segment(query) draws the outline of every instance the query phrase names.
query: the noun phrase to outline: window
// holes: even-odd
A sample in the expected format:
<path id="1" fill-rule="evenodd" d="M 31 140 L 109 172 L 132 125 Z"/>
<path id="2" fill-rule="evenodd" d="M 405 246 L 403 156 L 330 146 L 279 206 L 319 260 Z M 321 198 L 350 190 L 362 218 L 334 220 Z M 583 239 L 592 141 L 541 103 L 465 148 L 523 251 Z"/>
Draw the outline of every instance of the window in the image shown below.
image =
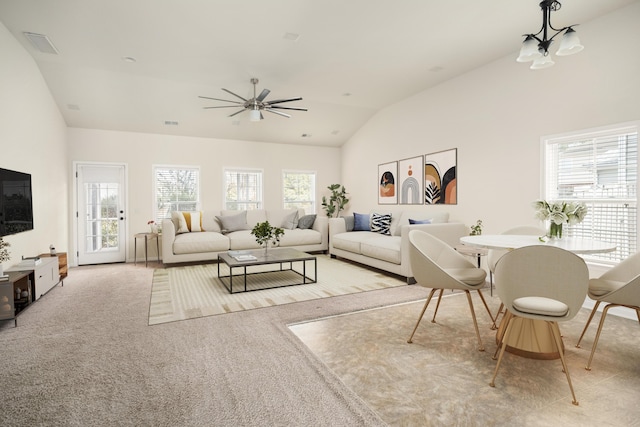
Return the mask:
<path id="1" fill-rule="evenodd" d="M 315 187 L 315 172 L 293 171 L 283 171 L 283 188 L 284 208 L 303 208 L 306 214 L 312 214 L 316 212 L 315 199 L 316 188 Z"/>
<path id="2" fill-rule="evenodd" d="M 200 206 L 199 191 L 199 168 L 189 167 L 155 166 L 154 171 L 155 199 L 154 203 L 155 209 L 155 222 L 160 225 L 163 218 L 171 218 L 171 211 L 192 211 L 199 210 Z"/>
<path id="3" fill-rule="evenodd" d="M 224 169 L 224 205 L 227 210 L 245 210 L 260 209 L 263 207 L 262 202 L 262 170 L 238 169 Z"/>
<path id="4" fill-rule="evenodd" d="M 545 199 L 552 200 L 583 201 L 587 206 L 589 212 L 582 223 L 569 227 L 567 235 L 611 242 L 615 243 L 617 248 L 616 252 L 588 255 L 589 259 L 614 263 L 624 260 L 637 251 L 638 238 L 637 227 L 638 220 L 637 201 L 638 127 L 634 125 L 607 129 L 596 132 L 583 133 L 543 140 L 545 152 Z"/>

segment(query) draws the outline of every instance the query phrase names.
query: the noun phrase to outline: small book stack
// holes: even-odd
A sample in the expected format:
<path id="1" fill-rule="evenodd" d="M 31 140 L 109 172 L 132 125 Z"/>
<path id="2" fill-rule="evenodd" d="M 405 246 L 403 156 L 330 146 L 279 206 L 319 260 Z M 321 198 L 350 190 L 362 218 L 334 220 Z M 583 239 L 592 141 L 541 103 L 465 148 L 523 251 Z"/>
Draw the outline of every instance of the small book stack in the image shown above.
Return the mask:
<path id="1" fill-rule="evenodd" d="M 2 275 L 0 275 L 0 282 L 7 281 L 9 280 L 9 276 L 6 274 Z"/>
<path id="2" fill-rule="evenodd" d="M 237 255 L 232 257 L 238 261 L 253 261 L 258 259 L 254 256 L 249 254 L 245 255 Z"/>

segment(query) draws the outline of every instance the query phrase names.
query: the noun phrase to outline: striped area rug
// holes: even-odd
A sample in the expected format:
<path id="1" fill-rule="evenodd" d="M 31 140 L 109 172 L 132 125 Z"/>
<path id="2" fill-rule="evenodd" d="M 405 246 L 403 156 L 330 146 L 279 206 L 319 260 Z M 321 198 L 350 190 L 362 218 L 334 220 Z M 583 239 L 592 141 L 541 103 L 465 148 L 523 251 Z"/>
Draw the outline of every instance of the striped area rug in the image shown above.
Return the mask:
<path id="1" fill-rule="evenodd" d="M 326 255 L 317 255 L 318 283 L 282 287 L 230 294 L 218 278 L 217 264 L 196 265 L 155 269 L 153 278 L 149 317 L 150 325 L 278 305 L 406 285 L 406 280 L 369 269 L 341 260 L 332 259 Z M 290 271 L 277 272 L 251 275 L 247 286 L 270 287 L 300 281 L 300 276 Z M 228 275 L 228 270 L 222 263 L 221 274 Z M 307 270 L 312 269 L 312 263 L 307 262 Z M 303 264 L 298 263 L 293 266 L 298 270 Z M 236 279 L 234 279 L 234 293 L 236 288 Z M 313 276 L 313 272 L 306 274 Z"/>

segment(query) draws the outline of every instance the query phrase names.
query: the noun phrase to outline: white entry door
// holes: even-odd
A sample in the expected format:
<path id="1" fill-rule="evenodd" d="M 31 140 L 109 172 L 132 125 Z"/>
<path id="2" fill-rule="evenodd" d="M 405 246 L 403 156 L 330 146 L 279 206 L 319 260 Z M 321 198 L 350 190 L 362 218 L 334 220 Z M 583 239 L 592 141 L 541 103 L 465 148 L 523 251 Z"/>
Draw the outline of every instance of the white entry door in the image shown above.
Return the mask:
<path id="1" fill-rule="evenodd" d="M 126 258 L 126 239 L 125 220 L 126 216 L 125 195 L 125 165 L 78 164 L 76 168 L 77 198 L 77 231 L 78 265 L 125 262 Z"/>

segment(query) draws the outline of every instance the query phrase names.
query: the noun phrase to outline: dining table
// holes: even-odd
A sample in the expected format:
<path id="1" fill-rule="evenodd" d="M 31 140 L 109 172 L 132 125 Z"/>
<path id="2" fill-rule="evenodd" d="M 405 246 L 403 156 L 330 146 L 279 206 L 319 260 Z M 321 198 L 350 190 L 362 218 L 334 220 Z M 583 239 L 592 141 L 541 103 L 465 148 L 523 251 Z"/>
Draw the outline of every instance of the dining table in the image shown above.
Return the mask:
<path id="1" fill-rule="evenodd" d="M 579 255 L 611 252 L 616 250 L 616 245 L 608 242 L 581 238 L 568 237 L 552 239 L 544 236 L 526 235 L 516 235 L 498 234 L 496 235 L 483 235 L 465 236 L 459 239 L 462 245 L 490 250 L 511 250 L 527 246 L 538 245 L 557 247 Z M 506 351 L 525 357 L 537 359 L 558 359 L 560 355 L 548 322 L 540 320 L 525 319 L 516 316 L 513 323 L 514 332 L 506 343 Z M 506 326 L 513 314 L 506 310 L 496 333 L 496 343 L 500 343 L 505 332 Z"/>

